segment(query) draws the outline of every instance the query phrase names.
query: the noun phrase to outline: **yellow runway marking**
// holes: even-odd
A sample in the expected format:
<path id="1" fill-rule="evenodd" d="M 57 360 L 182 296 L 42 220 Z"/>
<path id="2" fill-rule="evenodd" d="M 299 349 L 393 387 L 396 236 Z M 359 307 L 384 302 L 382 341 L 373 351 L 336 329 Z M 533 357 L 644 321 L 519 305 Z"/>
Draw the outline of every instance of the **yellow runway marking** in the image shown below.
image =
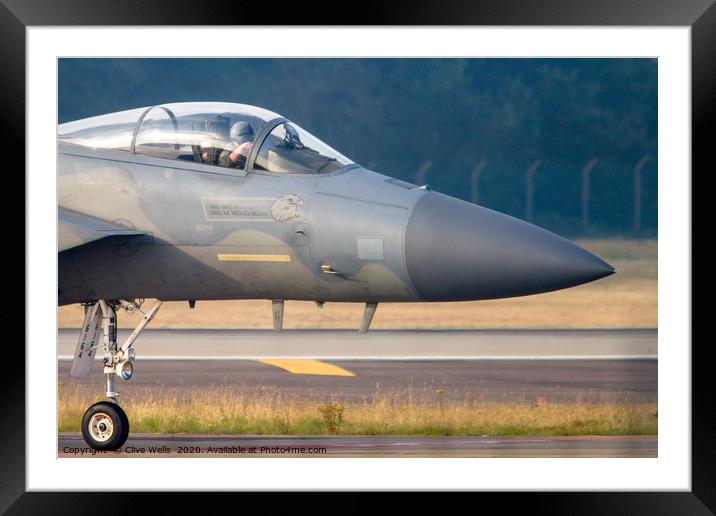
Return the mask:
<path id="1" fill-rule="evenodd" d="M 278 367 L 295 374 L 321 375 L 342 376 L 355 376 L 355 374 L 338 366 L 316 360 L 288 359 L 260 359 L 259 362 Z"/>
<path id="2" fill-rule="evenodd" d="M 248 261 L 271 262 L 291 262 L 291 256 L 284 254 L 217 254 L 218 261 Z"/>

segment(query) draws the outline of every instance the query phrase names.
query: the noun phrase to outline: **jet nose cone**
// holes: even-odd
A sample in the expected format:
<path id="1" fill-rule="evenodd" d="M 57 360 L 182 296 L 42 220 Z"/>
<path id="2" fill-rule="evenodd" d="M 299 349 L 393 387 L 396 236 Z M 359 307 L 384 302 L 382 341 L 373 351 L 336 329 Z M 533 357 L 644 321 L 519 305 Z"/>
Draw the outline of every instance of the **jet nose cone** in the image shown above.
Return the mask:
<path id="1" fill-rule="evenodd" d="M 405 243 L 406 261 L 409 274 L 417 293 L 424 299 L 449 301 L 489 299 L 527 295 L 570 287 L 598 279 L 616 272 L 610 265 L 586 250 L 550 232 L 518 219 L 438 193 L 430 192 L 421 197 L 413 208 L 406 230 Z"/>

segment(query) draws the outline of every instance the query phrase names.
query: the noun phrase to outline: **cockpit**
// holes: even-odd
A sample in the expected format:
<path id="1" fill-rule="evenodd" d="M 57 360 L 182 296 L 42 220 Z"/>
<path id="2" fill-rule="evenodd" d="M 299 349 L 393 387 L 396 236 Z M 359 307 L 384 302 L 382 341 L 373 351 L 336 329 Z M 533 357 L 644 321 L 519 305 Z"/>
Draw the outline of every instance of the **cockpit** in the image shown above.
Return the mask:
<path id="1" fill-rule="evenodd" d="M 225 169 L 292 174 L 327 174 L 341 169 L 354 163 L 294 123 L 270 111 L 250 105 L 200 102 L 168 104 L 125 111 L 84 119 L 59 125 L 58 140 L 93 149 L 112 151 L 168 160 L 181 161 Z"/>

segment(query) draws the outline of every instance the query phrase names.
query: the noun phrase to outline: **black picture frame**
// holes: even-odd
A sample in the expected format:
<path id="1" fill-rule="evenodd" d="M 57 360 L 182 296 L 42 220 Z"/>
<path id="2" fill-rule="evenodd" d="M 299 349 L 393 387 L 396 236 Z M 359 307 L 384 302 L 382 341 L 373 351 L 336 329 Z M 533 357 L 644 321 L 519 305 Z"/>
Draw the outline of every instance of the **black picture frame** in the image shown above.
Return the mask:
<path id="1" fill-rule="evenodd" d="M 141 2 L 128 0 L 0 0 L 0 69 L 4 78 L 0 85 L 0 96 L 6 130 L 3 145 L 16 150 L 25 148 L 25 29 L 29 26 L 150 25 L 264 24 L 279 25 L 295 23 L 341 25 L 347 20 L 359 25 L 465 25 L 690 26 L 692 39 L 692 167 L 706 168 L 706 155 L 713 143 L 708 131 L 716 102 L 716 7 L 712 0 L 609 0 L 590 2 L 570 0 L 548 0 L 530 3 L 519 0 L 430 2 L 425 0 L 409 2 L 364 2 L 351 11 L 352 15 L 341 14 L 336 4 L 287 3 L 279 9 L 268 3 L 215 0 L 196 2 L 185 0 Z M 583 514 L 711 514 L 716 512 L 716 454 L 715 433 L 716 409 L 707 340 L 693 342 L 692 350 L 692 490 L 688 492 L 484 493 L 507 510 L 526 503 L 533 512 Z M 42 513 L 95 514 L 99 508 L 111 512 L 142 512 L 150 500 L 147 492 L 109 498 L 103 493 L 25 492 L 25 354 L 13 355 L 13 366 L 2 371 L 3 388 L 0 395 L 0 510 L 11 514 Z M 161 498 L 163 513 L 186 505 L 186 495 L 177 493 Z M 12 172 L 24 166 L 24 152 L 14 152 L 21 161 Z M 371 506 L 361 500 L 352 505 L 352 509 Z M 26 342 L 26 346 L 53 346 L 49 343 Z M 315 16 L 319 11 L 326 15 L 319 21 Z"/>

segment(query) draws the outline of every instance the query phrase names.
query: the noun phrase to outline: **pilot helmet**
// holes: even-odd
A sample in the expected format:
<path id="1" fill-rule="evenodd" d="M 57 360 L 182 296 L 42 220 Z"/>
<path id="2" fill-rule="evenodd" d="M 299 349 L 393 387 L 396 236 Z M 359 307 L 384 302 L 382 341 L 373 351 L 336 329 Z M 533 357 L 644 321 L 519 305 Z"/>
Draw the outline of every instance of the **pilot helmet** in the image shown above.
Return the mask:
<path id="1" fill-rule="evenodd" d="M 240 144 L 253 140 L 254 136 L 254 131 L 252 127 L 248 122 L 244 121 L 240 121 L 235 123 L 234 123 L 230 130 L 230 136 L 231 140 L 236 142 Z"/>

